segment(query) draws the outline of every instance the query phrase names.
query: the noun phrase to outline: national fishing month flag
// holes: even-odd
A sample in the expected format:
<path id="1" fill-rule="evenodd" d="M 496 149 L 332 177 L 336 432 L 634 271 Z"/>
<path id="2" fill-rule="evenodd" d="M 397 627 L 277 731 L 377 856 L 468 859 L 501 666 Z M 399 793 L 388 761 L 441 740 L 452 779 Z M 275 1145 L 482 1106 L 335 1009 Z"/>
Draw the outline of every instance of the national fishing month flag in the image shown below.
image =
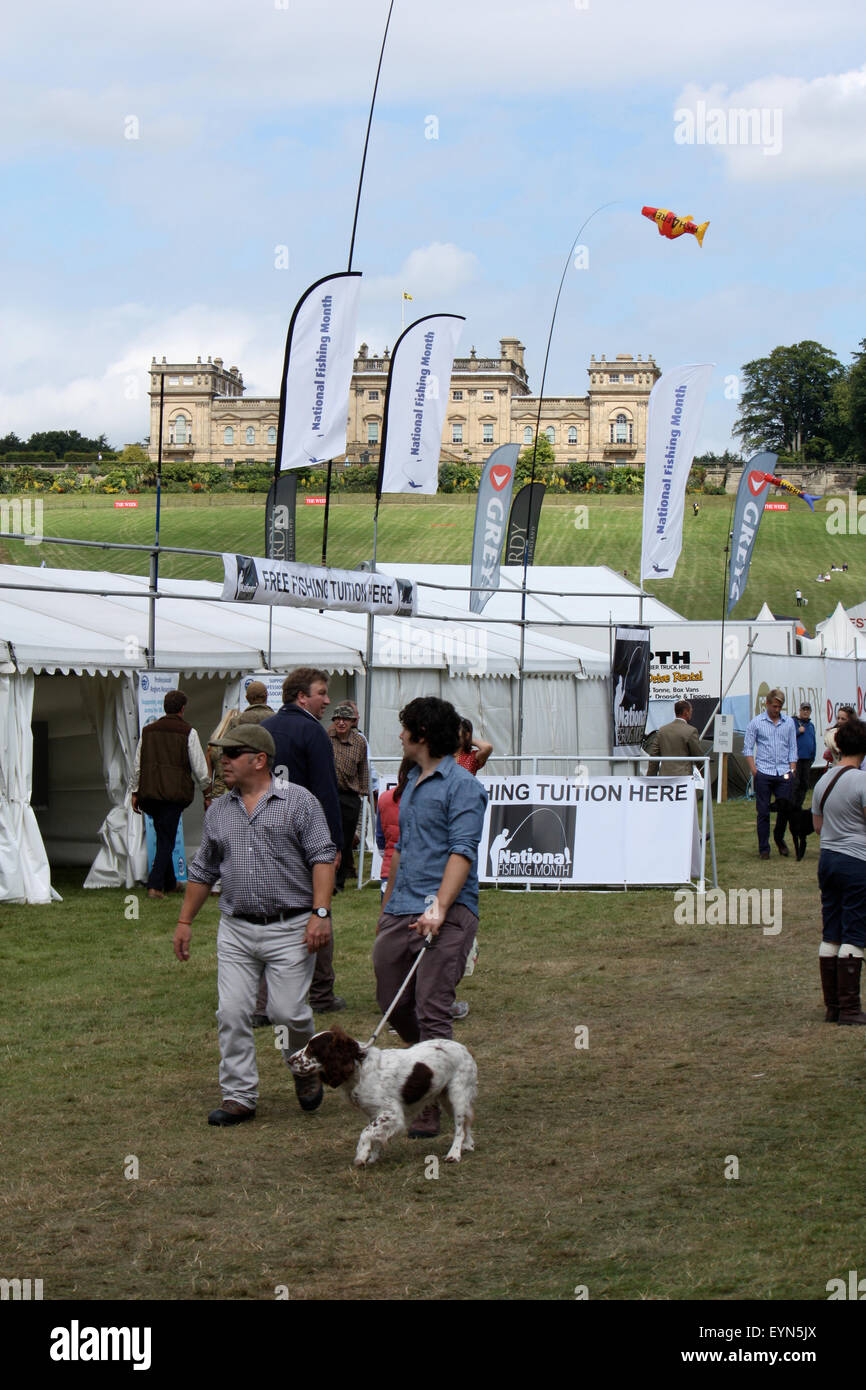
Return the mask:
<path id="1" fill-rule="evenodd" d="M 342 272 L 326 277 L 309 287 L 295 307 L 287 335 L 281 391 L 277 437 L 275 473 L 303 467 L 316 466 L 345 453 L 361 272 Z"/>
<path id="2" fill-rule="evenodd" d="M 519 444 L 506 444 L 495 449 L 485 464 L 480 478 L 475 522 L 472 555 L 470 611 L 477 614 L 482 612 L 492 593 L 499 589 L 501 556 L 513 489 L 515 469 L 520 448 Z"/>
<path id="3" fill-rule="evenodd" d="M 756 455 L 744 466 L 737 494 L 732 531 L 730 572 L 729 576 L 727 614 L 732 610 L 743 594 L 746 584 L 759 524 L 762 518 L 770 486 L 763 475 L 776 473 L 777 455 L 773 453 L 761 453 Z"/>
<path id="4" fill-rule="evenodd" d="M 377 500 L 384 493 L 415 493 L 433 495 L 438 491 L 438 473 L 444 420 L 448 404 L 453 360 L 464 317 L 447 314 L 425 316 L 411 324 L 399 338 L 393 350 L 386 391 L 380 464 L 377 485 Z"/>
<path id="5" fill-rule="evenodd" d="M 643 525 L 640 579 L 673 577 L 682 545 L 682 526 L 686 486 L 714 363 L 678 366 L 664 373 L 652 389 L 649 400 L 644 488 Z"/>

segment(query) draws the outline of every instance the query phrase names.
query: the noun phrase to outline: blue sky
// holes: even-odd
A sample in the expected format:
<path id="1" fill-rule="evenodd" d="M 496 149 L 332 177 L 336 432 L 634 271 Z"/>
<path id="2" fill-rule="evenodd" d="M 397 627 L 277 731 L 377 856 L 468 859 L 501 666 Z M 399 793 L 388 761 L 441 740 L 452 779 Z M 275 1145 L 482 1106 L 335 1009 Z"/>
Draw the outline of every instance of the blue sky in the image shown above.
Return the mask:
<path id="1" fill-rule="evenodd" d="M 814 337 L 847 361 L 866 333 L 864 245 L 866 150 L 866 30 L 857 1 L 705 4 L 675 0 L 438 0 L 434 6 L 396 0 L 373 130 L 353 264 L 364 273 L 358 338 L 378 352 L 399 334 L 401 288 L 412 293 L 414 315 L 443 310 L 467 315 L 459 352 L 495 353 L 500 336 L 520 336 L 532 385 L 537 391 L 555 292 L 573 237 L 593 208 L 615 201 L 586 228 L 589 268 L 569 271 L 557 320 L 547 390 L 583 395 L 590 354 L 652 353 L 662 368 L 697 360 L 717 363 L 698 449 L 727 447 L 737 408 L 729 385 L 743 363 L 781 344 Z M 6 18 L 2 64 L 4 218 L 0 226 L 5 310 L 0 352 L 0 433 L 66 426 L 122 444 L 148 432 L 146 367 L 153 353 L 179 361 L 218 355 L 241 368 L 249 394 L 277 395 L 285 332 L 293 305 L 308 283 L 346 265 L 366 114 L 388 1 L 158 0 L 139 8 L 91 0 L 76 8 L 50 1 Z M 765 143 L 677 143 L 678 112 L 764 111 Z M 639 212 L 645 202 L 711 221 L 702 251 L 692 236 L 668 243 Z M 289 248 L 289 269 L 274 268 L 280 246 Z"/>

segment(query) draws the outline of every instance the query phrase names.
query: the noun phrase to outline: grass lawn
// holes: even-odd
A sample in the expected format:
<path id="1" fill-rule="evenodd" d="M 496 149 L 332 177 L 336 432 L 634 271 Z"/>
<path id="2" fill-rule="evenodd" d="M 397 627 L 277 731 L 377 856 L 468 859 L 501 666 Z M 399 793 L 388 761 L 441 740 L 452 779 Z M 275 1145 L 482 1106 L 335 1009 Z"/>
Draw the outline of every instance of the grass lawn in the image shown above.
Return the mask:
<path id="1" fill-rule="evenodd" d="M 822 502 L 814 515 L 797 499 L 789 499 L 788 513 L 765 513 L 745 595 L 733 615 L 739 618 L 755 617 L 765 599 L 776 614 L 795 614 L 794 589 L 800 587 L 809 605 L 799 612 L 810 632 L 842 602 L 847 608 L 866 598 L 866 542 L 862 536 L 829 535 Z M 586 498 L 570 495 L 545 498 L 536 553 L 538 565 L 608 565 L 637 581 L 640 560 L 642 498 L 613 496 Z M 475 498 L 441 496 L 429 501 L 383 501 L 380 513 L 378 556 L 383 561 L 470 563 Z M 698 518 L 686 507 L 683 551 L 673 580 L 647 583 L 648 590 L 689 619 L 719 618 L 722 604 L 725 539 L 731 519 L 731 497 L 701 497 Z M 265 498 L 248 499 L 218 494 L 201 497 L 166 494 L 161 507 L 162 544 L 262 555 Z M 44 534 L 91 540 L 151 544 L 154 532 L 155 497 L 143 494 L 136 510 L 115 511 L 112 498 L 45 497 Z M 141 553 L 0 541 L 0 562 L 96 569 L 147 573 L 148 556 Z M 343 495 L 335 500 L 330 513 L 328 559 L 334 567 L 353 568 L 372 553 L 372 498 L 368 496 Z M 305 507 L 298 503 L 298 560 L 321 563 L 322 507 Z M 162 557 L 161 572 L 165 577 L 223 580 L 220 560 L 179 555 Z M 815 583 L 817 575 L 844 561 L 850 566 L 846 574 L 834 574 L 829 585 Z M 580 505 L 587 506 L 586 527 L 578 526 Z"/>
<path id="2" fill-rule="evenodd" d="M 43 1279 L 45 1299 L 273 1299 L 279 1284 L 292 1298 L 571 1300 L 581 1284 L 593 1300 L 826 1299 L 826 1281 L 863 1266 L 861 1086 L 866 1078 L 863 1034 L 823 1023 L 817 968 L 818 918 L 815 840 L 803 862 L 757 860 L 753 806 L 731 802 L 717 813 L 721 884 L 782 889 L 782 931 L 771 936 L 756 926 L 677 926 L 668 891 L 541 894 L 483 892 L 480 968 L 460 988 L 472 1011 L 457 1033 L 478 1059 L 480 1078 L 475 1150 L 456 1168 L 441 1162 L 451 1138 L 420 1143 L 397 1138 L 374 1169 L 355 1171 L 351 1161 L 363 1118 L 331 1092 L 315 1115 L 302 1115 L 270 1032 L 257 1033 L 262 1097 L 255 1122 L 226 1131 L 206 1126 L 207 1111 L 218 1103 L 215 966 L 216 899 L 193 929 L 192 960 L 181 966 L 171 954 L 175 904 L 136 896 L 140 918 L 127 921 L 123 891 L 83 892 L 80 874 L 57 875 L 62 905 L 5 908 L 0 927 L 5 1111 L 0 1150 L 4 1274 Z M 367 1039 L 376 1021 L 370 954 L 378 894 L 368 889 L 337 899 L 338 986 L 351 1005 L 340 1021 L 355 1035 Z M 428 1154 L 440 1159 L 439 1178 L 425 1176 Z M 588 1028 L 588 1048 L 575 1047 L 577 1027 Z"/>

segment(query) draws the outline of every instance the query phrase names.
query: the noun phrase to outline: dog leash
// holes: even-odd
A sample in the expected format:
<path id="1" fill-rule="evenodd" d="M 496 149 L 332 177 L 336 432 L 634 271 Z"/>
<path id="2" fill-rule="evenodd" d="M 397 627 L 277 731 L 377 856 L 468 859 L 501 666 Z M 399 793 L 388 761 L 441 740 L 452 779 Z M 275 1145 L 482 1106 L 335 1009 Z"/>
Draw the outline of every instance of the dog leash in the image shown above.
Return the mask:
<path id="1" fill-rule="evenodd" d="M 373 1045 L 377 1037 L 389 1019 L 421 961 L 425 951 L 431 948 L 433 944 L 433 935 L 429 933 L 424 936 L 422 948 L 418 953 L 411 968 L 387 1011 L 383 1016 L 374 1032 L 369 1040 L 364 1046 L 368 1048 Z"/>

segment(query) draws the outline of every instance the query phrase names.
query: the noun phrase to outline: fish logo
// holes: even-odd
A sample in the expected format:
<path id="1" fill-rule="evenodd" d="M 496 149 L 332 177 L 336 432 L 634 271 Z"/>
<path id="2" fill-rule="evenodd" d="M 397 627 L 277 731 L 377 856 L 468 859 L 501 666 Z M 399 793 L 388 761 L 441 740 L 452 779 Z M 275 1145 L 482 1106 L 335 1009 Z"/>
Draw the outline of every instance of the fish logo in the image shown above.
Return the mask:
<path id="1" fill-rule="evenodd" d="M 506 466 L 504 467 L 494 467 L 490 473 L 490 480 L 495 490 L 500 491 L 505 487 L 511 478 L 512 474 L 512 469 Z"/>
<path id="2" fill-rule="evenodd" d="M 760 472 L 752 471 L 748 477 L 748 486 L 751 493 L 757 498 L 767 485 L 766 475 Z"/>

